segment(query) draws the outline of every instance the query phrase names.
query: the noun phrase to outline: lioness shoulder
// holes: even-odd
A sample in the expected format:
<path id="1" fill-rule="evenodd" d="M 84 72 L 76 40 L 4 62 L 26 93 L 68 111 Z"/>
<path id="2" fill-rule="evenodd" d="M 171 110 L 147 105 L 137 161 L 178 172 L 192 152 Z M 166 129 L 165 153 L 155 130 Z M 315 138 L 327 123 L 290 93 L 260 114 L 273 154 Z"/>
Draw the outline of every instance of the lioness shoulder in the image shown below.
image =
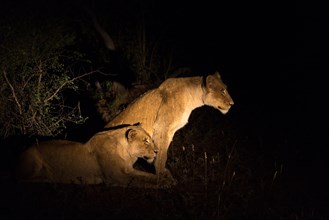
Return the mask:
<path id="1" fill-rule="evenodd" d="M 167 151 L 171 141 L 176 131 L 183 127 L 188 121 L 190 115 L 193 110 L 204 105 L 210 106 L 218 110 L 224 114 L 226 114 L 234 103 L 219 73 L 215 72 L 214 74 L 203 76 L 199 76 L 176 78 L 171 78 L 166 80 L 157 88 L 150 90 L 132 102 L 129 106 L 113 119 L 107 123 L 106 127 L 117 126 L 121 124 L 131 124 L 137 121 L 142 123 L 144 128 L 150 135 L 159 149 L 158 157 L 155 162 L 156 173 L 166 176 L 170 176 L 170 172 L 166 169 Z"/>

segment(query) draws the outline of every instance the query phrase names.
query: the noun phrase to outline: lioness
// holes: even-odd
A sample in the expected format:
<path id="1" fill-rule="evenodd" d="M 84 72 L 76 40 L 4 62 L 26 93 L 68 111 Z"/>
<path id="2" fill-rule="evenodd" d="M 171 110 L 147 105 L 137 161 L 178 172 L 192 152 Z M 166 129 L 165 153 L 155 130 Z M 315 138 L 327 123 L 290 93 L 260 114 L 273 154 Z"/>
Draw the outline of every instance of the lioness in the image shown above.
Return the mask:
<path id="1" fill-rule="evenodd" d="M 128 126 L 122 128 L 100 132 L 95 134 L 89 141 L 84 144 L 65 140 L 59 140 L 47 141 L 36 144 L 24 151 L 20 157 L 17 175 L 18 179 L 24 181 L 50 182 L 84 184 L 94 184 L 105 183 L 111 185 L 126 186 L 149 187 L 157 184 L 157 175 L 150 173 L 141 171 L 133 168 L 133 164 L 136 162 L 137 158 L 144 158 L 147 162 L 152 163 L 156 156 L 158 150 L 150 136 L 139 126 Z"/>
<path id="2" fill-rule="evenodd" d="M 167 157 L 167 151 L 174 135 L 176 131 L 184 126 L 188 121 L 190 115 L 193 110 L 201 106 L 206 105 L 211 106 L 226 114 L 234 103 L 227 90 L 226 85 L 222 82 L 219 72 L 204 77 L 198 76 L 194 77 L 176 78 L 171 78 L 164 81 L 158 88 L 148 91 L 134 101 L 123 111 L 104 127 L 116 126 L 122 124 L 141 122 L 143 127 L 151 136 L 155 143 L 159 148 L 159 152 L 155 164 L 157 174 L 163 174 L 172 178 L 170 172 L 165 168 Z"/>

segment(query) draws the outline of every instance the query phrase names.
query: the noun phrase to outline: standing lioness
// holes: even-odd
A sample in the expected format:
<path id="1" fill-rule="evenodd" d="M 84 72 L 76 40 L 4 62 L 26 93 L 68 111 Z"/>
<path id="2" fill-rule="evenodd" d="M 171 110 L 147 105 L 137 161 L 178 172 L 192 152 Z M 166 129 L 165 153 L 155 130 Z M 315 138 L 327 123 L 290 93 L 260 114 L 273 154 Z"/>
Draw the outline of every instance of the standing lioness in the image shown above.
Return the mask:
<path id="1" fill-rule="evenodd" d="M 116 126 L 122 124 L 132 124 L 137 122 L 141 122 L 142 126 L 150 135 L 159 149 L 158 155 L 155 164 L 157 174 L 170 174 L 165 168 L 167 157 L 167 151 L 170 143 L 176 131 L 184 126 L 188 121 L 190 115 L 193 110 L 201 106 L 206 105 L 214 107 L 224 114 L 228 112 L 230 108 L 234 103 L 227 90 L 226 86 L 222 81 L 219 73 L 217 71 L 215 74 L 204 77 L 199 76 L 195 77 L 177 78 L 171 78 L 166 80 L 157 88 L 147 92 L 132 103 L 122 112 L 104 127 Z"/>
<path id="2" fill-rule="evenodd" d="M 37 143 L 28 149 L 21 155 L 17 169 L 17 178 L 22 181 L 45 182 L 70 183 L 81 184 L 94 184 L 105 183 L 110 185 L 148 187 L 158 187 L 158 180 L 155 174 L 145 172 L 134 169 L 133 165 L 136 161 L 138 157 L 145 159 L 151 164 L 154 160 L 158 150 L 150 136 L 139 126 L 128 126 L 122 128 L 96 133 L 89 141 L 84 144 L 65 140 L 56 140 Z M 167 187 L 166 179 L 160 187 L 164 186 Z"/>

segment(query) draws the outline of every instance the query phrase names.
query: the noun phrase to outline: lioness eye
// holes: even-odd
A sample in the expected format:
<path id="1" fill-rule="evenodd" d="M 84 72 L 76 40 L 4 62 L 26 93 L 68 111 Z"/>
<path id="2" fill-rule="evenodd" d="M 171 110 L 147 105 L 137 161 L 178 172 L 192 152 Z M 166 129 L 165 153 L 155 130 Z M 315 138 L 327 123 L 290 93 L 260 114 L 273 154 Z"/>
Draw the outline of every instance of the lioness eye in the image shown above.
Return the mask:
<path id="1" fill-rule="evenodd" d="M 144 139 L 144 141 L 148 146 L 150 143 L 151 142 L 147 139 Z"/>

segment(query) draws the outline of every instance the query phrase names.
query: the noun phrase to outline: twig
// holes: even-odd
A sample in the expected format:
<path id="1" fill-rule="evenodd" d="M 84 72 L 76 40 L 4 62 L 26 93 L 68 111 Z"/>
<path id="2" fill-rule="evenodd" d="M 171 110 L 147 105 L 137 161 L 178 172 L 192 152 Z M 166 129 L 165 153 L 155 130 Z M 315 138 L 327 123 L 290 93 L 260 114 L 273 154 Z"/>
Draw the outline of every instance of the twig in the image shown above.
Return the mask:
<path id="1" fill-rule="evenodd" d="M 73 82 L 78 79 L 79 79 L 88 75 L 90 75 L 98 71 L 92 71 L 76 77 L 72 79 L 65 82 L 60 86 L 59 87 L 51 96 L 44 100 L 44 102 L 47 102 L 54 98 L 57 94 L 63 87 L 69 83 Z"/>
<path id="2" fill-rule="evenodd" d="M 38 83 L 37 94 L 37 98 L 40 104 L 41 101 L 40 98 L 40 91 L 42 76 L 42 71 L 40 69 L 42 68 L 39 68 L 39 74 Z"/>
<path id="3" fill-rule="evenodd" d="M 93 25 L 96 30 L 101 36 L 104 42 L 106 48 L 112 51 L 115 51 L 116 49 L 113 39 L 110 36 L 100 24 L 99 24 L 95 15 L 89 8 L 85 7 L 83 7 L 86 12 L 88 13 L 92 20 Z"/>
<path id="4" fill-rule="evenodd" d="M 207 213 L 209 211 L 207 211 L 208 209 L 208 175 L 207 177 L 208 173 L 207 166 L 208 161 L 208 157 L 206 152 L 204 152 L 205 168 L 205 177 L 204 175 L 205 181 L 205 209 Z"/>
<path id="5" fill-rule="evenodd" d="M 16 95 L 14 87 L 12 85 L 7 77 L 7 75 L 5 71 L 3 71 L 4 76 L 6 81 L 11 89 L 13 97 L 15 101 L 17 106 L 18 106 L 18 109 L 21 116 L 23 114 L 21 104 L 20 104 Z"/>

